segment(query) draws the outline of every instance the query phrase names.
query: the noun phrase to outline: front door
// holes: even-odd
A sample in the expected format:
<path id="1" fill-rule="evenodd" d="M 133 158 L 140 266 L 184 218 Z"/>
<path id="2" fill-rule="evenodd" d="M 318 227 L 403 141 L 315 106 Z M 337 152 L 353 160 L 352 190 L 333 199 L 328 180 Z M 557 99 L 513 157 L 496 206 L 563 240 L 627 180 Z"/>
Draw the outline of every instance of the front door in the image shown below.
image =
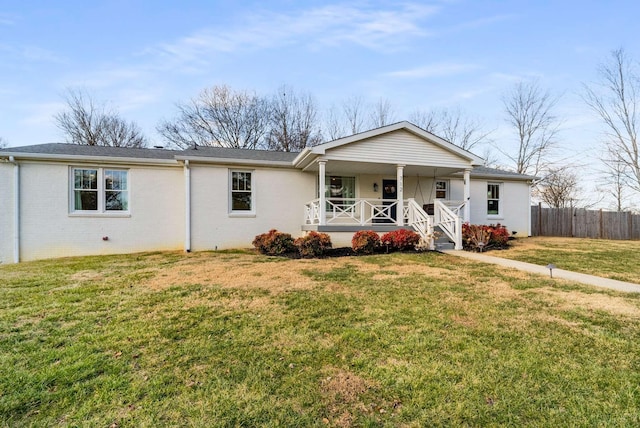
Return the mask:
<path id="1" fill-rule="evenodd" d="M 385 179 L 381 182 L 383 183 L 382 190 L 383 205 L 390 205 L 396 202 L 397 198 L 397 180 Z M 384 223 L 394 223 L 396 218 L 396 205 L 394 204 L 389 211 L 389 216 L 394 220 L 384 219 Z"/>

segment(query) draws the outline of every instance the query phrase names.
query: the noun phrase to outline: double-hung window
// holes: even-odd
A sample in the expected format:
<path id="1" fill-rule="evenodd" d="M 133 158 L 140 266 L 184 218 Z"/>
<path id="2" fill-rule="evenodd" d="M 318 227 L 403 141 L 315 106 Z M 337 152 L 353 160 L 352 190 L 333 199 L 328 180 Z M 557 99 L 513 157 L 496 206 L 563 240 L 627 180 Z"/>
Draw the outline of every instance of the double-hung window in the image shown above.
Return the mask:
<path id="1" fill-rule="evenodd" d="M 255 213 L 255 202 L 253 180 L 253 172 L 251 171 L 232 170 L 230 173 L 230 213 L 247 214 Z"/>
<path id="2" fill-rule="evenodd" d="M 326 176 L 325 181 L 325 197 L 327 198 L 326 207 L 327 212 L 330 212 L 336 208 L 342 210 L 353 205 L 355 201 L 355 177 L 341 176 Z"/>
<path id="3" fill-rule="evenodd" d="M 502 207 L 501 206 L 501 185 L 498 183 L 487 183 L 487 216 L 500 216 Z"/>
<path id="4" fill-rule="evenodd" d="M 93 167 L 89 168 L 72 168 L 71 173 L 71 180 L 72 186 L 71 193 L 71 212 L 76 213 L 98 214 L 114 213 L 126 213 L 129 209 L 129 189 L 128 170 Z"/>
<path id="5" fill-rule="evenodd" d="M 435 195 L 436 199 L 449 199 L 449 182 L 446 180 L 436 180 L 435 183 Z"/>

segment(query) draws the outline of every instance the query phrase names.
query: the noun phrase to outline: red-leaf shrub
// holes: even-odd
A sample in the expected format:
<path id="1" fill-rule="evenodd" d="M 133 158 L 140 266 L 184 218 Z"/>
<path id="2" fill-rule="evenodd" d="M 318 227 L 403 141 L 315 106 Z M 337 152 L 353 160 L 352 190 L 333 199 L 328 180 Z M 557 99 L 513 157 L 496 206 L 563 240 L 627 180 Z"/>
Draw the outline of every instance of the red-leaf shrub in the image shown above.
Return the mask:
<path id="1" fill-rule="evenodd" d="M 354 234 L 352 240 L 352 248 L 354 252 L 361 254 L 370 254 L 374 253 L 376 249 L 380 244 L 380 237 L 376 232 L 369 230 L 364 231 L 359 231 Z"/>
<path id="2" fill-rule="evenodd" d="M 274 228 L 267 233 L 256 236 L 252 243 L 254 246 L 260 253 L 268 255 L 280 255 L 291 252 L 295 250 L 294 240 L 290 234 L 279 232 Z"/>
<path id="3" fill-rule="evenodd" d="M 297 238 L 294 242 L 295 246 L 297 247 L 301 257 L 310 258 L 322 256 L 326 250 L 332 248 L 330 236 L 324 233 L 319 233 L 311 230 L 307 235 Z"/>
<path id="4" fill-rule="evenodd" d="M 381 242 L 385 245 L 392 249 L 401 251 L 408 249 L 414 249 L 416 245 L 420 242 L 420 236 L 416 232 L 406 229 L 397 229 L 399 230 L 392 231 L 385 234 L 381 237 Z"/>
<path id="5" fill-rule="evenodd" d="M 473 225 L 468 223 L 464 223 L 462 229 L 462 237 L 464 249 L 474 251 L 483 251 L 488 249 L 503 248 L 507 247 L 510 234 L 506 228 L 500 224 L 492 225 Z"/>

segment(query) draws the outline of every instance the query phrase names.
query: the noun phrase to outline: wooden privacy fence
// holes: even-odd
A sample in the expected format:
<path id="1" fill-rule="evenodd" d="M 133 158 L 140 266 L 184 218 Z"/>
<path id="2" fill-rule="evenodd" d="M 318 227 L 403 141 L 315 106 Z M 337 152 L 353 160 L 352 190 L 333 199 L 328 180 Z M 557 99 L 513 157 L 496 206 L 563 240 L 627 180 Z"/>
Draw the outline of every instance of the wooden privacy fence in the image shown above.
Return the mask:
<path id="1" fill-rule="evenodd" d="M 532 236 L 549 236 L 572 237 L 594 238 L 620 240 L 640 239 L 640 216 L 629 212 L 614 212 L 599 210 L 589 210 L 581 208 L 543 208 L 539 205 L 531 207 L 531 226 Z"/>

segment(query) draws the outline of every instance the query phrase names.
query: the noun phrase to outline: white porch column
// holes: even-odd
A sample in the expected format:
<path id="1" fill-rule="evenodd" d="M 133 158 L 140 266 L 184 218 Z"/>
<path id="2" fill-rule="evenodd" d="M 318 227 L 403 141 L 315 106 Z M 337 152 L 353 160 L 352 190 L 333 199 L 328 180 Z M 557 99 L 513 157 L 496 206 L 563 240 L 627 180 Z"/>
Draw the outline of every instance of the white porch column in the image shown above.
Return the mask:
<path id="1" fill-rule="evenodd" d="M 403 191 L 403 170 L 405 165 L 397 165 L 397 198 L 396 219 L 398 227 L 404 225 L 404 206 L 403 202 L 404 198 Z"/>
<path id="2" fill-rule="evenodd" d="M 465 203 L 463 211 L 463 222 L 470 222 L 470 175 L 471 169 L 465 169 L 464 174 L 464 199 Z"/>
<path id="3" fill-rule="evenodd" d="M 319 213 L 320 217 L 319 220 L 319 225 L 326 225 L 326 207 L 325 184 L 325 171 L 326 161 L 319 161 L 319 202 L 320 206 Z"/>

